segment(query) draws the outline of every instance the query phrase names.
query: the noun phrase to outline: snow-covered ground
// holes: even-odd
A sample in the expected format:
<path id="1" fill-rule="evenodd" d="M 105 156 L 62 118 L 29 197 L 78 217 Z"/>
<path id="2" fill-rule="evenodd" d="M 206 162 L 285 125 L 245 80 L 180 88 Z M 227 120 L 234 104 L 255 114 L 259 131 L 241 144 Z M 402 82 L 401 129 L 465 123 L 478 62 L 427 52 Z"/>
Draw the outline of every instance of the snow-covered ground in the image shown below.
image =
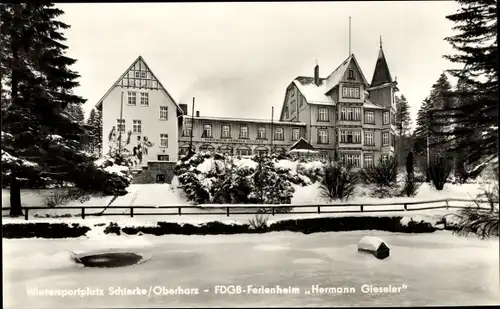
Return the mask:
<path id="1" fill-rule="evenodd" d="M 403 234 L 374 231 L 356 231 L 352 232 L 320 233 L 306 235 L 288 232 L 246 235 L 191 236 L 170 235 L 158 237 L 150 235 L 136 236 L 106 236 L 72 239 L 3 239 L 3 290 L 4 308 L 73 308 L 162 307 L 201 307 L 330 306 L 404 306 L 500 304 L 498 238 L 482 241 L 472 237 L 459 237 L 443 231 L 430 234 Z M 123 268 L 80 268 L 69 260 L 70 251 L 92 252 L 112 248 L 150 254 L 152 259 L 142 264 Z M 271 287 L 292 287 L 300 289 L 298 294 L 265 295 L 243 293 L 232 295 L 215 294 L 215 285 L 238 285 L 247 290 L 247 285 Z M 384 260 L 378 260 L 368 254 L 357 252 L 357 242 L 366 235 L 380 237 L 390 246 L 391 256 Z M 99 296 L 36 296 L 27 294 L 37 288 L 54 290 L 101 289 L 103 294 Z M 321 294 L 309 293 L 316 284 L 322 287 L 355 288 L 354 294 Z M 153 290 L 150 296 L 125 296 L 109 295 L 110 289 L 120 288 Z M 405 287 L 400 292 L 375 294 L 362 292 L 362 285 Z M 178 287 L 198 289 L 198 295 L 158 295 L 162 287 L 174 289 Z"/>
<path id="2" fill-rule="evenodd" d="M 72 201 L 66 205 L 76 209 L 60 209 L 56 208 L 35 210 L 29 211 L 29 222 L 46 221 L 54 221 L 50 219 L 39 219 L 46 217 L 69 216 L 81 217 L 81 209 L 77 206 L 101 206 L 97 209 L 85 209 L 87 217 L 83 220 L 75 218 L 64 218 L 64 222 L 81 221 L 90 223 L 95 221 L 104 222 L 111 220 L 136 225 L 155 223 L 161 221 L 196 223 L 212 221 L 248 223 L 249 219 L 255 216 L 251 214 L 238 214 L 227 217 L 224 205 L 203 205 L 199 207 L 181 209 L 182 214 L 191 213 L 195 216 L 178 216 L 178 208 L 167 209 L 151 208 L 134 208 L 134 219 L 129 216 L 130 208 L 120 209 L 111 208 L 103 209 L 112 201 L 111 206 L 163 206 L 168 205 L 191 206 L 180 189 L 175 189 L 175 185 L 161 184 L 131 184 L 128 189 L 129 193 L 114 200 L 110 196 L 102 197 L 91 197 L 87 202 Z M 402 216 L 410 218 L 439 218 L 446 214 L 447 210 L 426 210 L 405 212 L 403 205 L 386 205 L 390 203 L 400 203 L 454 198 L 465 199 L 471 199 L 481 192 L 481 186 L 477 184 L 468 184 L 458 185 L 446 184 L 444 190 L 440 191 L 435 190 L 431 185 L 423 183 L 415 198 L 399 197 L 381 199 L 358 195 L 348 200 L 346 204 L 364 204 L 364 213 L 360 213 L 360 206 L 321 206 L 321 214 L 317 214 L 317 208 L 311 208 L 295 207 L 291 213 L 270 216 L 269 223 L 280 220 L 290 219 L 341 216 L 345 217 L 346 213 L 323 213 L 328 211 L 347 212 L 349 216 Z M 316 183 L 305 187 L 294 185 L 295 191 L 291 204 L 339 204 L 339 201 L 331 201 L 321 196 L 319 185 Z M 46 190 L 22 190 L 22 202 L 24 206 L 43 206 L 45 197 L 57 191 L 61 192 L 64 189 L 50 189 Z M 444 202 L 418 205 L 407 205 L 410 210 L 424 207 L 445 206 Z M 9 190 L 2 190 L 2 207 L 9 207 Z M 241 209 L 230 209 L 231 214 L 241 212 L 256 211 L 242 205 Z M 25 222 L 22 218 L 16 219 L 4 217 L 4 223 Z M 468 206 L 469 202 L 450 202 L 450 206 Z M 365 212 L 371 210 L 388 210 L 387 212 Z M 98 217 L 88 215 L 92 213 L 103 213 Z M 158 213 L 167 215 L 146 215 L 150 213 Z M 3 210 L 3 216 L 8 215 L 8 210 Z M 310 214 L 297 214 L 297 212 L 310 212 Z M 108 214 L 123 214 L 123 216 L 110 215 Z M 235 207 L 238 205 L 229 205 Z"/>

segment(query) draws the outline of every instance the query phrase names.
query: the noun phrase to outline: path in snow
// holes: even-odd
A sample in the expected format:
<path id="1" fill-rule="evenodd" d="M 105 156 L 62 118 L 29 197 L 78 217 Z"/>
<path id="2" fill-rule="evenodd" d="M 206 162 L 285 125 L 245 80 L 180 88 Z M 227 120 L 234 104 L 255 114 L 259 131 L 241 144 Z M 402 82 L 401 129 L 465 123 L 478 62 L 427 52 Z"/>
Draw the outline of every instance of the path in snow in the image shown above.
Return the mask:
<path id="1" fill-rule="evenodd" d="M 447 232 L 438 232 L 431 234 L 401 234 L 373 231 L 358 232 L 320 233 L 305 235 L 297 233 L 273 233 L 257 235 L 205 236 L 105 236 L 95 239 L 4 239 L 4 294 L 5 308 L 60 308 L 165 307 L 294 306 L 390 306 L 460 305 L 500 304 L 498 239 L 482 241 L 477 239 L 454 236 Z M 106 269 L 80 268 L 68 261 L 69 250 L 94 250 L 106 247 L 130 248 L 134 251 L 150 253 L 153 258 L 144 264 L 124 268 Z M 241 285 L 246 288 L 248 284 L 301 288 L 301 294 L 285 295 L 215 295 L 214 285 Z M 149 289 L 150 286 L 198 288 L 200 295 L 108 296 L 109 287 L 120 287 Z M 391 257 L 379 261 L 368 254 L 357 253 L 356 243 L 364 235 L 380 236 L 391 246 Z M 27 296 L 27 289 L 84 289 L 88 287 L 103 289 L 104 296 L 73 297 Z M 360 288 L 364 283 L 378 286 L 406 284 L 408 288 L 400 293 L 388 294 L 362 294 Z M 317 284 L 326 287 L 355 287 L 355 294 L 317 295 L 306 295 L 305 291 Z"/>

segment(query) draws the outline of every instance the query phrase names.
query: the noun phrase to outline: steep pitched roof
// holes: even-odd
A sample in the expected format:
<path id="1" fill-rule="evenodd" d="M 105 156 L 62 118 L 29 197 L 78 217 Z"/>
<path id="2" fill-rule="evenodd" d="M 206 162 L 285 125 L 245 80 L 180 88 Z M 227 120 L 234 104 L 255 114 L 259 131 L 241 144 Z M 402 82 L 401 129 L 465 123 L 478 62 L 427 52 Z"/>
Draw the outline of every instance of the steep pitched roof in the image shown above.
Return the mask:
<path id="1" fill-rule="evenodd" d="M 302 137 L 290 147 L 289 150 L 299 149 L 310 150 L 314 150 L 314 147 L 308 142 L 303 138 Z"/>
<path id="2" fill-rule="evenodd" d="M 360 73 L 364 83 L 368 85 L 367 81 L 353 53 L 348 58 L 343 61 L 327 78 L 326 84 L 327 92 L 331 90 L 339 84 L 351 62 L 352 60 Z"/>
<path id="3" fill-rule="evenodd" d="M 145 61 L 141 55 L 139 55 L 137 59 L 133 62 L 109 89 L 97 103 L 96 106 L 98 109 L 102 107 L 102 103 L 103 101 L 120 82 L 136 64 L 140 62 L 142 64 L 143 64 L 153 77 L 158 83 L 162 91 L 164 91 L 168 97 L 172 100 L 176 106 L 178 111 L 178 114 L 182 115 L 183 111 L 177 103 L 162 84 L 160 81 L 152 71 Z"/>
<path id="4" fill-rule="evenodd" d="M 381 45 L 380 48 L 373 76 L 372 81 L 370 86 L 373 87 L 388 83 L 392 83 L 392 78 L 383 50 Z"/>
<path id="5" fill-rule="evenodd" d="M 320 83 L 319 86 L 314 83 L 314 77 L 298 76 L 293 82 L 309 104 L 327 104 L 334 105 L 335 103 L 331 97 L 324 94 L 327 92 L 326 83 L 326 78 L 319 78 Z"/>

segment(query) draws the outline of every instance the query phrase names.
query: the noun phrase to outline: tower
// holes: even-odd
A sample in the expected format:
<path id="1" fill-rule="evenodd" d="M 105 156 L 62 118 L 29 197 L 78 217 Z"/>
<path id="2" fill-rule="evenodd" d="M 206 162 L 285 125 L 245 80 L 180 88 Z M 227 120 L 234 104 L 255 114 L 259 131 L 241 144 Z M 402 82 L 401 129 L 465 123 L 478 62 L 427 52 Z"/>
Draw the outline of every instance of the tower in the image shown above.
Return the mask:
<path id="1" fill-rule="evenodd" d="M 380 106 L 387 108 L 395 107 L 394 97 L 394 93 L 398 90 L 397 86 L 397 82 L 393 80 L 385 57 L 382 45 L 382 39 L 380 36 L 380 47 L 378 56 L 374 72 L 370 86 L 368 89 L 370 100 L 374 103 Z"/>

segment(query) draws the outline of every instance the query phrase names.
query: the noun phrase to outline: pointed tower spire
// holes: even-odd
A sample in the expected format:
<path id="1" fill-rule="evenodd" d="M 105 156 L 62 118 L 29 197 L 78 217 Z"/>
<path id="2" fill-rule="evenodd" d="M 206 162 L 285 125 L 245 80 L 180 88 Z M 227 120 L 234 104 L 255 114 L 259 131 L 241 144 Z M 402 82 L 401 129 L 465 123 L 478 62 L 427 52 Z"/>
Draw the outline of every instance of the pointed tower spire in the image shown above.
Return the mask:
<path id="1" fill-rule="evenodd" d="M 372 80 L 370 87 L 375 87 L 384 84 L 393 82 L 382 47 L 382 38 L 380 35 L 380 48 Z"/>

